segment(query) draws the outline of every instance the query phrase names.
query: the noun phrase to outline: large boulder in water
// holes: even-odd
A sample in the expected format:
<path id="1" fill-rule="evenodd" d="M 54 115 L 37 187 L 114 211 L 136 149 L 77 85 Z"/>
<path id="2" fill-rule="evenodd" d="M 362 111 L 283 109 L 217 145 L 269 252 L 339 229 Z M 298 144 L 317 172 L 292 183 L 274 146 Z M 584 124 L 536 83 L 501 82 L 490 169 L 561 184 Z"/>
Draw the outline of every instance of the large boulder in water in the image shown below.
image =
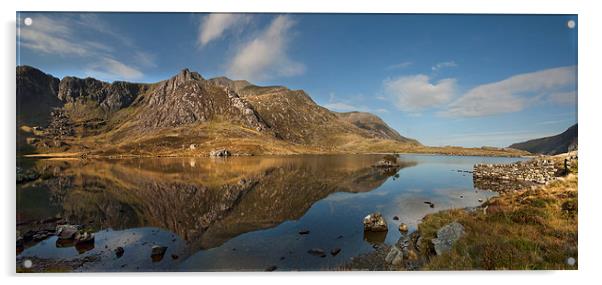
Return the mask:
<path id="1" fill-rule="evenodd" d="M 216 150 L 212 150 L 209 155 L 211 156 L 218 157 L 223 157 L 230 156 L 231 154 L 228 150 L 224 149 L 220 149 Z"/>
<path id="2" fill-rule="evenodd" d="M 364 229 L 364 231 L 377 232 L 383 232 L 388 231 L 388 227 L 386 222 L 382 215 L 380 213 L 376 212 L 367 216 L 363 219 Z"/>

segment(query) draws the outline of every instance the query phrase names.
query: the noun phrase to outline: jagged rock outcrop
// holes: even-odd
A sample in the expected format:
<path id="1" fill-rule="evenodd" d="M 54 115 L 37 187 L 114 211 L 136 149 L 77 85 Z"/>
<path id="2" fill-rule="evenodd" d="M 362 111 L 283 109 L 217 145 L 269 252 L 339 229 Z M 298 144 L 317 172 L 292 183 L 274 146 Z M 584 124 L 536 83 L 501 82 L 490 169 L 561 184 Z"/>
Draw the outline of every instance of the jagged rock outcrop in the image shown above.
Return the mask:
<path id="1" fill-rule="evenodd" d="M 83 79 L 74 77 L 65 77 L 60 82 L 58 95 L 58 99 L 66 103 L 73 103 L 78 102 L 84 104 L 90 102 L 98 105 L 104 112 L 113 112 L 131 105 L 139 94 L 145 92 L 148 88 L 147 84 L 130 83 L 119 81 L 112 83 L 108 83 L 92 78 L 87 78 Z"/>
<path id="2" fill-rule="evenodd" d="M 59 91 L 59 79 L 52 76 L 30 66 L 18 66 L 16 70 L 16 80 L 17 88 L 16 92 L 17 114 L 17 128 L 23 125 L 34 126 L 46 126 L 49 121 L 51 111 L 55 108 L 62 106 L 62 102 L 58 99 L 57 95 Z"/>
<path id="3" fill-rule="evenodd" d="M 142 125 L 146 128 L 175 127 L 195 123 L 205 122 L 220 118 L 224 118 L 242 124 L 247 127 L 260 131 L 268 129 L 268 127 L 255 112 L 251 106 L 237 95 L 235 91 L 227 87 L 220 86 L 203 79 L 200 74 L 184 69 L 180 73 L 168 80 L 161 82 L 142 98 L 139 104 L 142 108 L 138 116 Z"/>

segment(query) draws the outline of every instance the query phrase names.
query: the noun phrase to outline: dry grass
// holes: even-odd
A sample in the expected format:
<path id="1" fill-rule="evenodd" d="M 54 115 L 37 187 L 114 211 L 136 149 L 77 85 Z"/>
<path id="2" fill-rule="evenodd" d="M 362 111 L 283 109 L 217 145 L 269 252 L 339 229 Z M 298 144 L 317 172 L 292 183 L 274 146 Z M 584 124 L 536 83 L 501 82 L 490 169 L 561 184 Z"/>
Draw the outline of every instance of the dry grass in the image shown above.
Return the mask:
<path id="1" fill-rule="evenodd" d="M 424 268 L 430 270 L 465 270 L 484 269 L 488 270 L 511 269 L 577 269 L 577 263 L 573 266 L 567 264 L 567 259 L 573 257 L 576 261 L 578 256 L 577 213 L 577 174 L 570 175 L 546 186 L 504 194 L 487 202 L 482 209 L 472 212 L 464 210 L 450 210 L 427 216 L 418 227 L 423 237 L 422 246 L 429 247 L 429 242 L 436 234 L 437 229 L 453 221 L 457 221 L 465 227 L 466 234 L 454 244 L 450 252 L 430 259 Z"/>

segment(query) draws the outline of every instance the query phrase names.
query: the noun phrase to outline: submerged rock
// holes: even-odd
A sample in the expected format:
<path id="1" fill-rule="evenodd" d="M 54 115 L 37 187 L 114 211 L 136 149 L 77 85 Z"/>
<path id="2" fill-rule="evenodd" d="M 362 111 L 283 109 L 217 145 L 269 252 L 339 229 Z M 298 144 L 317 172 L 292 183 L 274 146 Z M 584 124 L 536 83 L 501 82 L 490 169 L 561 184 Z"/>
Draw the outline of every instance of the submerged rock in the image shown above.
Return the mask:
<path id="1" fill-rule="evenodd" d="M 330 253 L 331 253 L 332 256 L 335 256 L 341 252 L 341 249 L 339 248 L 334 248 L 336 249 L 332 249 Z"/>
<path id="2" fill-rule="evenodd" d="M 436 254 L 440 255 L 450 250 L 454 242 L 458 240 L 464 233 L 464 227 L 460 223 L 456 222 L 451 223 L 446 225 L 441 228 L 437 231 L 437 238 L 432 239 L 431 242 L 433 244 Z"/>
<path id="3" fill-rule="evenodd" d="M 154 263 L 155 262 L 162 260 L 165 253 L 167 249 L 167 247 L 162 246 L 154 245 L 151 250 L 151 257 Z"/>
<path id="4" fill-rule="evenodd" d="M 325 251 L 319 248 L 314 248 L 309 250 L 308 249 L 308 253 L 315 256 L 325 257 L 326 256 Z"/>
<path id="5" fill-rule="evenodd" d="M 380 213 L 376 212 L 364 217 L 363 221 L 364 227 L 364 231 L 377 232 L 383 232 L 388 231 L 388 228 L 387 224 L 385 220 Z"/>
<path id="6" fill-rule="evenodd" d="M 117 258 L 121 258 L 119 257 L 123 256 L 124 252 L 124 248 L 122 247 L 117 247 L 114 251 Z"/>

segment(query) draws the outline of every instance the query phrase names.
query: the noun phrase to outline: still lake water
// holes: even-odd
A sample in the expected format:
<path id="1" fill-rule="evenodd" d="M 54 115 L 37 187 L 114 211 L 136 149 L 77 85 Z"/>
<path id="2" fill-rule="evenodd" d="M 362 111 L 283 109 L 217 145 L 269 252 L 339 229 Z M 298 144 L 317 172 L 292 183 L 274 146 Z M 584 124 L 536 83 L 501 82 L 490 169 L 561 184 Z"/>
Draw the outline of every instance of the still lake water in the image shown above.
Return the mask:
<path id="1" fill-rule="evenodd" d="M 425 215 L 445 209 L 477 206 L 497 193 L 474 188 L 471 174 L 460 170 L 471 171 L 474 163 L 511 163 L 522 159 L 509 158 L 420 155 L 401 155 L 401 167 L 390 172 L 372 167 L 384 155 L 341 155 L 311 156 L 296 156 L 230 157 L 225 159 L 199 158 L 151 158 L 108 160 L 19 160 L 20 167 L 36 169 L 44 178 L 17 186 L 17 223 L 23 225 L 58 216 L 69 223 L 83 225 L 96 230 L 94 248 L 57 247 L 55 235 L 26 247 L 16 258 L 33 257 L 56 260 L 68 260 L 90 256 L 97 257 L 97 261 L 85 263 L 78 271 L 200 271 L 263 270 L 273 265 L 279 270 L 326 270 L 336 268 L 354 257 L 374 250 L 374 245 L 395 243 L 401 235 L 397 228 L 400 223 L 406 223 L 412 232 Z M 362 218 L 374 211 L 381 212 L 389 224 L 389 231 L 384 235 L 364 236 Z M 152 245 L 167 246 L 167 251 L 163 259 L 157 262 L 149 258 Z M 307 251 L 314 248 L 324 249 L 326 257 L 312 256 Z M 125 249 L 124 255 L 118 259 L 113 251 L 118 245 Z M 328 253 L 335 248 L 342 249 L 337 256 Z M 432 209 L 425 201 L 435 203 Z M 311 232 L 301 236 L 300 231 Z"/>

